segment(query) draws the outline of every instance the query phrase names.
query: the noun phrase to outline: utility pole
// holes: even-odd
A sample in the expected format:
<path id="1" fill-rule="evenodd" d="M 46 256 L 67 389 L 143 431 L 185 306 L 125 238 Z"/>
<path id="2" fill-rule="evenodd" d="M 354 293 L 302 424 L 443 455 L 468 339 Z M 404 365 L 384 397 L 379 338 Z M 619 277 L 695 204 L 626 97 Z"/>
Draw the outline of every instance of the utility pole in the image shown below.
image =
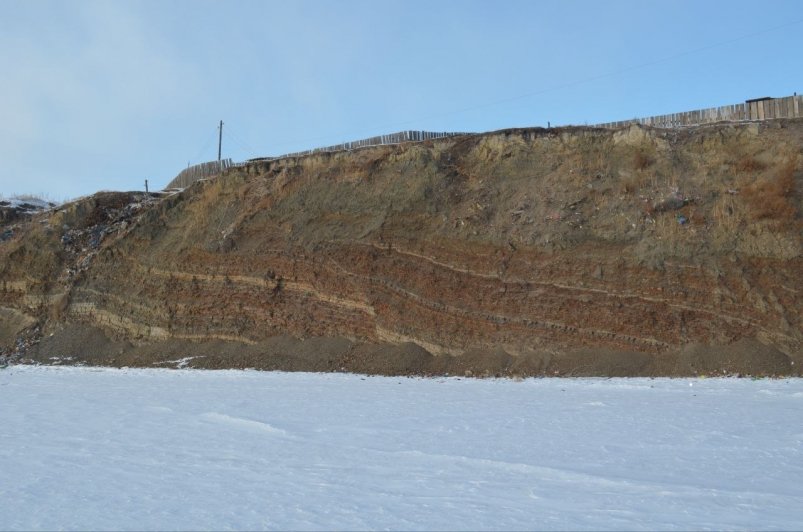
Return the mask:
<path id="1" fill-rule="evenodd" d="M 222 138 L 222 136 L 223 122 L 224 121 L 220 120 L 219 127 L 219 138 L 218 157 L 218 161 L 221 161 Z"/>
<path id="2" fill-rule="evenodd" d="M 145 190 L 146 194 L 149 194 L 148 185 L 148 181 L 149 180 L 145 179 Z"/>

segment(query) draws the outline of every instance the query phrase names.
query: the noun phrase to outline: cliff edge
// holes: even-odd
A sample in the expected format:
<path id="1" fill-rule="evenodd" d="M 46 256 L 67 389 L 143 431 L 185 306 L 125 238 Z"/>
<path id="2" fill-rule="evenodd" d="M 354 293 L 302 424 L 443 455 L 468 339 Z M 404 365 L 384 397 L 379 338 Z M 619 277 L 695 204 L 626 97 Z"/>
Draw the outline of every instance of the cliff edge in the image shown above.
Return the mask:
<path id="1" fill-rule="evenodd" d="M 0 334 L 5 354 L 42 362 L 281 369 L 396 374 L 588 375 L 799 374 L 803 363 L 801 321 L 801 181 L 803 177 L 803 118 L 668 130 L 634 126 L 616 130 L 590 128 L 520 129 L 250 163 L 172 194 L 103 193 L 0 227 Z"/>

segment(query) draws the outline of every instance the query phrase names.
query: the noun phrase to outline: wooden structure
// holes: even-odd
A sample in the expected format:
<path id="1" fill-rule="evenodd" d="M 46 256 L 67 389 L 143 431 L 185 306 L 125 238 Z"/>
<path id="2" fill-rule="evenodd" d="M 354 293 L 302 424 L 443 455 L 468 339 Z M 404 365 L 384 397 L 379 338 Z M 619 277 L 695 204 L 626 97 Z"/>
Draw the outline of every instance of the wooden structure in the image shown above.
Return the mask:
<path id="1" fill-rule="evenodd" d="M 709 123 L 764 120 L 780 118 L 796 118 L 803 117 L 803 95 L 795 95 L 789 97 L 775 98 L 766 97 L 749 100 L 743 103 L 712 108 L 598 124 L 595 127 L 616 129 L 634 124 L 665 128 L 674 128 L 700 125 Z M 172 180 L 166 188 L 183 188 L 200 179 L 213 177 L 234 166 L 242 166 L 255 161 L 269 161 L 292 157 L 298 157 L 319 153 L 345 151 L 374 146 L 424 141 L 464 135 L 469 133 L 449 132 L 403 131 L 349 142 L 276 156 L 251 159 L 241 163 L 232 163 L 231 159 L 207 162 L 188 167 Z"/>
<path id="2" fill-rule="evenodd" d="M 468 134 L 465 133 L 415 131 L 403 131 L 397 133 L 382 135 L 356 141 L 352 141 L 330 146 L 323 147 L 271 157 L 250 159 L 242 163 L 232 163 L 231 159 L 225 159 L 221 161 L 213 161 L 190 166 L 181 172 L 168 184 L 166 188 L 184 188 L 201 179 L 218 175 L 227 169 L 234 166 L 242 166 L 255 161 L 266 161 L 310 155 L 316 153 L 346 151 L 365 147 L 431 140 Z"/>
<path id="3" fill-rule="evenodd" d="M 218 175 L 228 168 L 234 166 L 231 159 L 224 159 L 220 160 L 202 163 L 196 165 L 190 166 L 183 170 L 168 184 L 166 188 L 184 188 L 201 179 L 212 177 Z"/>
<path id="4" fill-rule="evenodd" d="M 599 124 L 595 127 L 612 128 L 617 128 L 635 124 L 657 127 L 669 128 L 699 125 L 709 123 L 728 121 L 743 121 L 762 120 L 780 118 L 794 118 L 803 117 L 803 96 L 798 95 L 776 98 L 767 97 L 749 100 L 743 103 L 712 108 L 613 122 Z"/>

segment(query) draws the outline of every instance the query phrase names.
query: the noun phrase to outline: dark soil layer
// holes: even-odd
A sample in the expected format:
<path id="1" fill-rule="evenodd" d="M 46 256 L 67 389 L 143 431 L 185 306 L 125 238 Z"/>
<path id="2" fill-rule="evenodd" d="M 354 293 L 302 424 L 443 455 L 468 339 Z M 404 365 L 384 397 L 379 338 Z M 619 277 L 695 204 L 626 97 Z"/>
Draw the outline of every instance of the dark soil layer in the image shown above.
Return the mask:
<path id="1" fill-rule="evenodd" d="M 315 337 L 303 340 L 282 336 L 254 344 L 231 341 L 201 341 L 166 340 L 136 346 L 127 341 L 111 340 L 101 329 L 73 324 L 54 332 L 29 350 L 25 361 L 46 364 L 86 364 L 95 366 L 224 369 L 246 369 L 321 372 L 347 372 L 394 376 L 419 376 L 452 375 L 481 377 L 544 376 L 666 376 L 733 375 L 779 376 L 800 375 L 799 368 L 784 354 L 769 346 L 745 340 L 721 347 L 689 346 L 680 351 L 657 354 L 587 350 L 559 354 L 535 353 L 513 356 L 500 350 L 488 352 L 478 350 L 458 356 L 433 355 L 412 342 L 397 345 L 355 343 L 346 339 Z"/>

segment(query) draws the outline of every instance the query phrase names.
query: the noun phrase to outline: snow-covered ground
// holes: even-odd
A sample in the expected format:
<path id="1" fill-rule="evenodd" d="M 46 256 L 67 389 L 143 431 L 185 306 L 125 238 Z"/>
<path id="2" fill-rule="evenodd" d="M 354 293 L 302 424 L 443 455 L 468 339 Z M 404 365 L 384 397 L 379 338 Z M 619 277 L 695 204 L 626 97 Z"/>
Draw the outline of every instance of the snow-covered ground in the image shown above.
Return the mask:
<path id="1" fill-rule="evenodd" d="M 34 196 L 13 197 L 5 199 L 0 195 L 0 205 L 15 208 L 22 208 L 33 211 L 40 210 L 46 210 L 55 206 L 56 204 Z"/>
<path id="2" fill-rule="evenodd" d="M 142 370 L 13 366 L 0 371 L 0 529 L 732 529 L 801 529 L 803 525 L 803 380 L 670 379 L 553 379 L 531 380 L 398 379 L 335 374 L 297 374 L 244 371 Z"/>

